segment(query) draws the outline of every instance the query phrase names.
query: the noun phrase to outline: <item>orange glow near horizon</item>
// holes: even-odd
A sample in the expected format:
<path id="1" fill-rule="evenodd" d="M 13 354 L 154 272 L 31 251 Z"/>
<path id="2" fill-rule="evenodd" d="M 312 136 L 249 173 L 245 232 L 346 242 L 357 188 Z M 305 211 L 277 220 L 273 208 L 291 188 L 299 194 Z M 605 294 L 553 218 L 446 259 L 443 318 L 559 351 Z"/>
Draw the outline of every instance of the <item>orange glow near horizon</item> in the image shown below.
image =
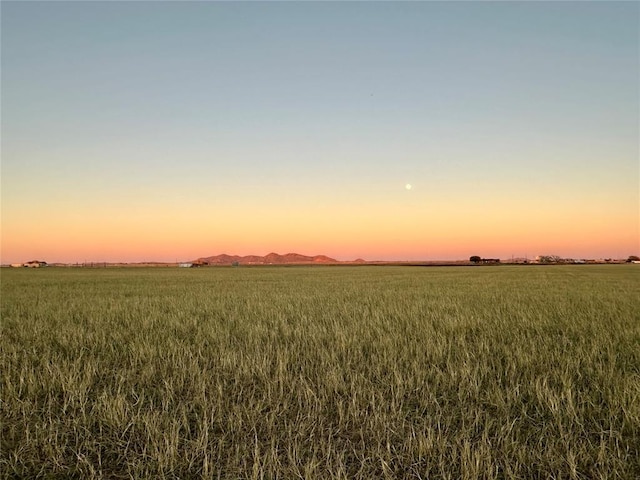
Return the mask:
<path id="1" fill-rule="evenodd" d="M 224 253 L 240 255 L 295 252 L 310 255 L 322 254 L 342 260 L 352 260 L 359 257 L 368 260 L 413 260 L 464 259 L 475 254 L 488 257 L 508 258 L 552 254 L 569 257 L 608 258 L 624 258 L 638 251 L 636 227 L 624 221 L 624 215 L 608 215 L 595 219 L 586 212 L 583 218 L 574 217 L 570 223 L 559 215 L 555 218 L 548 215 L 542 220 L 533 216 L 503 221 L 504 214 L 463 217 L 447 210 L 428 216 L 415 209 L 400 214 L 379 205 L 369 211 L 358 209 L 340 214 L 307 216 L 295 209 L 279 215 L 258 210 L 254 219 L 227 212 L 208 219 L 195 213 L 167 221 L 167 213 L 110 217 L 106 215 L 56 217 L 38 222 L 9 217 L 4 222 L 2 234 L 2 263 L 11 263 L 39 259 L 51 262 L 107 261 L 111 262 L 180 261 Z"/>

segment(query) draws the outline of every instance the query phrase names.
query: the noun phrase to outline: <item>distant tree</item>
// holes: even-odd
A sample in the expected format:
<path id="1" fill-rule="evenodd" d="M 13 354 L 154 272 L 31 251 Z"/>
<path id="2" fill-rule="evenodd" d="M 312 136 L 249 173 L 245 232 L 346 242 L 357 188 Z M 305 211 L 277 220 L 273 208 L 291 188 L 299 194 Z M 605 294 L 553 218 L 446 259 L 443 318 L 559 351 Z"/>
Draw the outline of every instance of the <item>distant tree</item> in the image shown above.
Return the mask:
<path id="1" fill-rule="evenodd" d="M 554 255 L 544 255 L 538 257 L 538 262 L 542 264 L 550 264 L 561 263 L 562 260 L 560 256 Z"/>
<path id="2" fill-rule="evenodd" d="M 471 256 L 469 260 L 473 263 L 480 263 L 482 260 L 483 259 L 479 256 Z"/>
<path id="3" fill-rule="evenodd" d="M 634 261 L 640 261 L 640 257 L 639 257 L 635 255 L 630 255 L 632 256 L 629 256 L 626 262 L 629 263 L 633 262 Z"/>

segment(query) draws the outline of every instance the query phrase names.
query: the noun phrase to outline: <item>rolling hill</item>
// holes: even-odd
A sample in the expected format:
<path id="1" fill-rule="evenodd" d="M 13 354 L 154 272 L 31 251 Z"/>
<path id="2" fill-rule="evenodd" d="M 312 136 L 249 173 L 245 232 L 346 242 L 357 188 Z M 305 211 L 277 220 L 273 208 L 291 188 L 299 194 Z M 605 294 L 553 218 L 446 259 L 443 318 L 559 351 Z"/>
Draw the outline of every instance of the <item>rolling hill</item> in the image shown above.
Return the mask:
<path id="1" fill-rule="evenodd" d="M 243 256 L 222 254 L 213 256 L 199 258 L 191 263 L 203 265 L 230 265 L 236 263 L 244 265 L 273 265 L 296 264 L 338 264 L 342 262 L 324 255 L 308 256 L 295 253 L 288 253 L 284 255 L 276 253 L 270 253 L 264 256 L 252 255 Z"/>

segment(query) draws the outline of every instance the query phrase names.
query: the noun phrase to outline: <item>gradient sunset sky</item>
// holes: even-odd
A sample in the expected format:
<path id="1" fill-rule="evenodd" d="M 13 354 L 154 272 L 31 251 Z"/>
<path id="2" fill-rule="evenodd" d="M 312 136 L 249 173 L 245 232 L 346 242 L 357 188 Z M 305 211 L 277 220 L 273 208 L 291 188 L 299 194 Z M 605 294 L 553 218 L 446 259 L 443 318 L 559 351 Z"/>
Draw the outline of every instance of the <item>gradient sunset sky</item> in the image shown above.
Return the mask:
<path id="1" fill-rule="evenodd" d="M 579 258 L 621 258 L 640 253 L 639 76 L 639 2 L 152 2 L 1 2 L 2 78 L 1 259 L 4 264 L 39 259 L 51 262 L 188 260 L 213 254 L 321 253 L 340 259 L 394 260 L 463 259 L 472 255 L 506 258 L 550 254 Z"/>

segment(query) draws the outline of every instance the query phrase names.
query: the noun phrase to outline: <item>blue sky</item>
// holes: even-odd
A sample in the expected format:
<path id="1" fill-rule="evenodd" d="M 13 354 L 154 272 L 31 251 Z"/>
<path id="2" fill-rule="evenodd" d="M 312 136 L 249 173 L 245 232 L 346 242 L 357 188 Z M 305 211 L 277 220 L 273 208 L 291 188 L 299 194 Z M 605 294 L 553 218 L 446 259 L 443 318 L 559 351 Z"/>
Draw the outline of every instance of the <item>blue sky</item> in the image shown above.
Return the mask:
<path id="1" fill-rule="evenodd" d="M 602 239 L 576 249 L 575 254 L 625 253 L 638 246 L 639 4 L 629 2 L 2 2 L 2 179 L 3 245 L 14 245 L 31 236 L 19 218 L 41 216 L 61 226 L 56 238 L 65 239 L 63 226 L 88 214 L 114 229 L 123 228 L 130 213 L 159 222 L 179 222 L 178 217 L 219 218 L 231 227 L 223 234 L 214 227 L 190 232 L 201 241 L 172 240 L 178 256 L 206 247 L 203 256 L 234 247 L 234 230 L 241 249 L 253 250 L 242 235 L 271 237 L 273 247 L 257 241 L 255 250 L 326 248 L 325 254 L 404 258 L 463 255 L 472 243 L 498 242 L 477 224 L 464 242 L 459 234 L 449 237 L 409 228 L 410 220 L 429 223 L 440 231 L 459 228 L 446 223 L 491 209 L 492 231 L 509 232 L 508 218 L 521 215 L 538 222 L 551 217 L 551 224 L 597 217 L 587 230 L 577 229 L 579 237 L 609 226 L 605 215 L 615 216 L 620 240 Z M 512 239 L 515 249 L 571 249 L 563 243 L 543 240 L 568 233 L 551 229 L 535 243 L 524 229 Z M 302 214 L 291 207 L 305 208 L 317 220 L 296 243 L 294 229 Z M 234 218 L 274 215 L 274 225 L 259 224 L 254 231 L 236 225 Z M 122 250 L 123 259 L 157 248 L 140 231 L 137 254 Z M 354 242 L 360 236 L 374 243 L 377 237 L 389 239 L 378 247 Z M 396 249 L 390 246 L 393 231 L 404 231 Z M 24 187 L 34 175 L 46 180 L 36 187 Z M 342 230 L 327 228 L 333 221 L 345 226 Z M 506 254 L 503 244 L 490 254 Z M 394 218 L 406 216 L 406 224 L 396 224 Z M 47 253 L 36 241 L 32 249 Z M 403 186 L 412 183 L 411 198 Z M 282 236 L 264 230 L 280 229 Z"/>

